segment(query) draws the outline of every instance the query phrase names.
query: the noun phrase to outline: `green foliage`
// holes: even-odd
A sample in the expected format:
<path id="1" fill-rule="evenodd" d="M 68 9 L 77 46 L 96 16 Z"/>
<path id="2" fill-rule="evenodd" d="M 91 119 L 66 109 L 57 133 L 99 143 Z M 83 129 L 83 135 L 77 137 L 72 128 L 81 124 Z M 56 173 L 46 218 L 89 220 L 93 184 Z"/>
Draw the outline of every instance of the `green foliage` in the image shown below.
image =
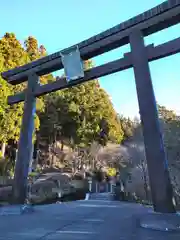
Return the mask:
<path id="1" fill-rule="evenodd" d="M 68 143 L 72 147 L 79 146 L 83 147 L 90 146 L 92 142 L 96 141 L 105 146 L 108 141 L 119 143 L 124 139 L 124 131 L 121 122 L 116 113 L 109 97 L 105 90 L 100 87 L 98 80 L 94 80 L 75 87 L 56 92 L 37 99 L 37 113 L 35 117 L 35 128 L 40 130 L 40 137 L 50 144 L 57 140 Z M 35 38 L 31 36 L 26 39 L 23 46 L 13 33 L 6 33 L 0 40 L 0 72 L 5 71 L 25 64 L 47 55 L 45 47 L 43 45 L 39 46 L 38 42 Z M 18 141 L 20 133 L 21 121 L 23 113 L 23 103 L 17 104 L 10 107 L 7 103 L 8 96 L 24 90 L 26 87 L 26 83 L 20 84 L 16 86 L 12 86 L 0 77 L 0 143 L 6 143 L 10 140 Z M 51 73 L 40 78 L 40 83 L 45 84 L 56 80 Z M 84 69 L 87 70 L 93 67 L 93 62 L 89 60 L 84 62 Z"/>
<path id="2" fill-rule="evenodd" d="M 42 45 L 38 50 L 38 44 L 36 39 L 30 36 L 25 42 L 25 47 L 23 48 L 22 44 L 16 38 L 15 33 L 6 33 L 2 39 L 0 39 L 0 72 L 2 72 L 25 64 L 40 57 L 45 56 L 46 52 L 44 47 Z M 7 105 L 7 100 L 8 96 L 15 94 L 14 93 L 22 91 L 26 86 L 26 84 L 22 84 L 15 86 L 9 85 L 0 75 L 0 136 L 0 142 L 6 142 L 11 139 L 12 140 L 18 141 L 20 133 L 21 122 L 23 111 L 23 103 L 18 104 L 11 106 Z M 41 99 L 37 99 L 37 108 L 38 112 L 43 111 L 44 107 L 44 102 L 43 98 L 39 98 Z M 53 79 L 52 75 L 48 75 L 41 78 L 41 82 L 44 83 L 48 82 L 51 77 Z M 40 124 L 39 119 L 37 114 L 35 117 L 35 128 L 38 129 Z"/>
<path id="3" fill-rule="evenodd" d="M 122 117 L 124 116 L 120 116 L 118 117 L 121 125 L 121 127 L 124 133 L 124 137 L 123 140 L 127 140 L 131 138 L 132 137 L 134 133 L 135 125 L 133 121 L 132 121 L 128 118 Z"/>
<path id="4" fill-rule="evenodd" d="M 11 161 L 7 159 L 1 159 L 0 162 L 0 176 L 12 176 L 13 170 L 13 165 Z"/>
<path id="5" fill-rule="evenodd" d="M 76 145 L 81 146 L 87 146 L 91 144 L 94 140 L 99 141 L 102 145 L 106 145 L 108 140 L 120 143 L 123 137 L 123 132 L 117 118 L 117 115 L 107 94 L 100 86 L 98 80 L 94 80 L 87 83 L 68 89 L 48 95 L 45 99 L 45 105 L 46 105 L 44 113 L 40 115 L 41 123 L 41 135 L 46 139 L 51 139 L 52 142 L 55 135 L 57 139 L 65 140 L 74 146 Z M 87 67 L 93 66 L 92 65 L 91 61 L 85 62 L 84 66 Z M 102 138 L 101 134 L 102 130 L 104 132 L 104 136 Z"/>
<path id="6" fill-rule="evenodd" d="M 173 121 L 171 120 L 176 120 L 177 118 L 177 116 L 174 111 L 170 110 L 169 111 L 166 107 L 158 105 L 158 111 L 160 120 L 161 118 L 164 122 Z"/>
<path id="7" fill-rule="evenodd" d="M 19 134 L 20 123 L 20 119 L 22 114 L 22 104 L 17 104 L 16 106 L 12 106 L 12 107 L 7 104 L 7 97 L 15 92 L 16 89 L 8 85 L 6 81 L 3 80 L 0 75 L 0 86 L 1 84 L 0 93 L 0 141 L 3 142 L 7 142 L 10 138 L 16 139 Z M 21 45 L 20 45 L 16 39 L 14 34 L 5 34 L 5 35 L 0 41 L 0 71 L 3 71 L 16 66 L 22 64 L 22 60 L 21 57 L 23 58 L 24 57 Z"/>

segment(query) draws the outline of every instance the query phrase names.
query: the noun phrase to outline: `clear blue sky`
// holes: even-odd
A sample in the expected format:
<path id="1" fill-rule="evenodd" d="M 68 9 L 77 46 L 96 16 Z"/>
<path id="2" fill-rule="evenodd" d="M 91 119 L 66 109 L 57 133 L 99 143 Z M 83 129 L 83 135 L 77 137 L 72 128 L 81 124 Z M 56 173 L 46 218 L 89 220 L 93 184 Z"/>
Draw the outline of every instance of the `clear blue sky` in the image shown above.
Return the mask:
<path id="1" fill-rule="evenodd" d="M 0 1 L 1 11 L 1 15 L 0 38 L 7 32 L 14 32 L 19 40 L 23 41 L 30 35 L 36 37 L 40 44 L 44 44 L 49 54 L 75 44 L 113 26 L 163 2 L 162 0 L 110 0 L 93 0 L 89 1 L 79 0 L 15 0 Z M 161 104 L 166 106 L 180 113 L 180 54 L 168 58 L 154 62 L 150 65 L 152 73 L 152 77 L 157 101 Z M 133 117 L 138 114 L 138 107 L 133 73 L 132 69 L 126 71 L 108 76 L 100 79 L 101 86 L 108 92 L 111 97 L 116 110 L 121 113 L 127 116 Z M 159 44 L 167 41 L 179 36 L 180 30 L 180 23 L 179 25 L 151 36 L 146 39 L 146 44 L 152 43 Z M 123 48 L 101 56 L 94 59 L 96 65 L 113 60 L 121 56 L 129 50 L 129 46 Z"/>

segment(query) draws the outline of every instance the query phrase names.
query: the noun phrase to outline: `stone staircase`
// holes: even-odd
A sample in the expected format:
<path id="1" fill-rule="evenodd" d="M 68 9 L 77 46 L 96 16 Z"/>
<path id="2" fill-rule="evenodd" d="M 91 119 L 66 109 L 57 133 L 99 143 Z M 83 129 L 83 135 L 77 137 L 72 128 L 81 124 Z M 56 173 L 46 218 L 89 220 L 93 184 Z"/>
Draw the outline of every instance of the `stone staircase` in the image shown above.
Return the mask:
<path id="1" fill-rule="evenodd" d="M 98 200 L 107 201 L 111 201 L 112 199 L 112 193 L 108 192 L 104 193 L 95 193 L 89 194 L 89 196 L 88 200 Z"/>

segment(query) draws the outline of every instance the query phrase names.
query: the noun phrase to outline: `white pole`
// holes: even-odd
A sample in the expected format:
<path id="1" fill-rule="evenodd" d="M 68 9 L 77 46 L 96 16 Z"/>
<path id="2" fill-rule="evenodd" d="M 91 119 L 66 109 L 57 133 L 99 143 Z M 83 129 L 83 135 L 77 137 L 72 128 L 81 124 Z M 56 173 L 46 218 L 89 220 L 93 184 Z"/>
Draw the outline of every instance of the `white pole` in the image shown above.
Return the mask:
<path id="1" fill-rule="evenodd" d="M 92 182 L 90 182 L 90 187 L 89 191 L 92 192 Z"/>

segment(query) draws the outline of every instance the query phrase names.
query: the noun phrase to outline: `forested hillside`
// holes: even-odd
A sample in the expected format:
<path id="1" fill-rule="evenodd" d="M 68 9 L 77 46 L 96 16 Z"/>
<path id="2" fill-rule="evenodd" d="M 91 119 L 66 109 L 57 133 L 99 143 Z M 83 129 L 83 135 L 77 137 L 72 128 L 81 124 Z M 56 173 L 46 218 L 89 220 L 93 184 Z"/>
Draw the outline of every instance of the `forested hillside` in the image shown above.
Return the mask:
<path id="1" fill-rule="evenodd" d="M 142 196 L 142 191 L 145 185 L 144 181 L 147 181 L 146 185 L 148 186 L 148 175 L 144 150 L 143 139 L 141 128 L 141 124 L 137 121 L 133 121 L 118 114 L 115 110 L 108 94 L 100 85 L 98 79 L 72 88 L 52 93 L 37 99 L 36 108 L 34 139 L 35 143 L 35 150 L 39 149 L 41 153 L 39 164 L 41 165 L 45 164 L 59 154 L 58 161 L 64 166 L 74 167 L 74 155 L 80 160 L 80 169 L 84 164 L 95 168 L 103 164 L 115 167 L 121 172 L 121 176 L 131 176 L 133 184 L 126 187 Z M 7 103 L 7 97 L 21 91 L 26 88 L 26 84 L 22 84 L 15 86 L 10 85 L 0 77 L 0 175 L 13 175 L 14 168 L 23 111 L 23 103 L 17 104 L 10 106 Z M 35 60 L 48 54 L 44 46 L 39 44 L 35 38 L 30 36 L 22 42 L 16 38 L 15 33 L 6 33 L 0 40 L 0 72 L 8 70 Z M 174 188 L 177 196 L 180 196 L 179 184 L 180 180 L 180 117 L 175 114 L 172 110 L 169 110 L 162 106 L 158 106 L 161 127 L 163 132 L 164 141 L 169 162 L 169 167 Z M 53 74 L 49 74 L 40 78 L 41 84 L 45 84 L 51 81 L 57 81 L 61 76 L 57 78 Z M 90 60 L 84 62 L 84 70 L 92 68 L 94 63 Z M 76 156 L 77 149 L 85 149 L 85 155 Z M 68 147 L 72 153 L 66 156 L 64 149 Z M 100 154 L 100 149 L 104 149 Z M 59 153 L 56 149 L 59 148 Z"/>
<path id="2" fill-rule="evenodd" d="M 73 88 L 46 95 L 47 96 L 37 99 L 37 112 L 35 120 L 35 124 L 36 132 L 40 133 L 39 135 L 47 144 L 51 144 L 54 139 L 62 141 L 65 141 L 73 147 L 78 146 L 85 146 L 89 145 L 94 141 L 98 141 L 101 145 L 106 145 L 107 141 L 111 141 L 116 143 L 120 143 L 126 135 L 121 123 L 122 119 L 120 119 L 115 111 L 108 95 L 101 87 L 97 79 Z M 34 37 L 29 37 L 25 39 L 23 45 L 16 37 L 14 33 L 6 33 L 0 40 L 0 70 L 1 72 L 30 62 L 47 55 L 46 49 L 43 45 L 39 45 L 37 41 Z M 5 145 L 14 143 L 15 145 L 18 141 L 20 130 L 21 120 L 23 112 L 23 103 L 18 104 L 11 106 L 7 106 L 7 97 L 15 93 L 23 90 L 26 86 L 24 83 L 16 86 L 10 86 L 0 76 L 0 140 L 2 148 L 1 151 L 1 155 L 4 155 Z M 51 74 L 49 74 L 40 78 L 41 83 L 45 84 L 50 81 L 54 81 L 57 79 Z M 91 60 L 84 62 L 84 68 L 86 69 L 91 68 L 93 64 Z"/>
<path id="3" fill-rule="evenodd" d="M 35 128 L 34 139 L 38 138 L 40 148 L 45 145 L 44 151 L 48 151 L 49 147 L 60 141 L 62 152 L 64 144 L 72 149 L 79 147 L 90 147 L 92 143 L 96 142 L 103 147 L 109 142 L 117 144 L 122 144 L 133 139 L 138 140 L 137 136 L 140 128 L 140 124 L 124 117 L 119 115 L 115 110 L 108 94 L 100 85 L 98 79 L 86 83 L 78 86 L 53 93 L 37 99 L 37 110 L 35 120 Z M 11 148 L 16 150 L 19 137 L 21 122 L 23 111 L 23 103 L 17 104 L 10 106 L 7 103 L 7 97 L 15 93 L 23 90 L 27 84 L 22 84 L 15 86 L 11 86 L 0 77 L 0 134 L 1 158 L 13 159 L 12 154 L 9 155 Z M 22 42 L 16 38 L 15 33 L 6 33 L 0 40 L 0 72 L 25 64 L 47 55 L 45 47 L 39 44 L 35 38 L 30 36 Z M 173 165 L 178 167 L 179 161 L 180 125 L 180 119 L 174 112 L 163 107 L 159 106 L 160 119 L 167 151 L 168 157 Z M 57 81 L 53 74 L 49 74 L 40 78 L 41 83 L 45 84 L 51 81 Z M 92 67 L 94 63 L 90 60 L 84 62 L 84 70 Z"/>

